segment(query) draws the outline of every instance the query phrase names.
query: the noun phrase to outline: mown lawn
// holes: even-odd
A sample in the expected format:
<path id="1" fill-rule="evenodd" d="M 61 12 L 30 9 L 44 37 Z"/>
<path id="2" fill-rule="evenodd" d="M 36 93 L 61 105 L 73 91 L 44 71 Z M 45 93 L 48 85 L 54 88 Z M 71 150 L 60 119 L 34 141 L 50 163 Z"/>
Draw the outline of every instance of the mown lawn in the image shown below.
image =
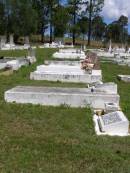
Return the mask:
<path id="1" fill-rule="evenodd" d="M 0 76 L 0 173 L 130 173 L 130 137 L 109 137 L 105 136 L 101 137 L 95 135 L 91 112 L 88 108 L 80 109 L 79 107 L 78 109 L 66 107 L 49 107 L 28 105 L 12 104 L 8 104 L 4 102 L 4 91 L 17 85 L 31 85 L 54 86 L 77 87 L 84 87 L 84 84 L 68 84 L 49 82 L 29 81 L 29 75 L 31 71 L 35 70 L 37 64 L 42 64 L 44 59 L 49 59 L 54 51 L 49 49 L 42 50 L 38 49 L 37 54 L 38 62 L 32 66 L 23 68 L 11 76 L 6 77 L 4 76 Z M 120 82 L 116 79 L 116 75 L 120 73 L 123 74 L 130 74 L 130 69 L 125 67 L 119 67 L 119 66 L 107 63 L 102 63 L 104 81 L 115 81 L 118 85 L 121 98 L 121 106 L 130 120 L 130 84 Z M 26 52 L 22 51 L 0 52 L 0 55 L 19 56 L 25 55 Z"/>

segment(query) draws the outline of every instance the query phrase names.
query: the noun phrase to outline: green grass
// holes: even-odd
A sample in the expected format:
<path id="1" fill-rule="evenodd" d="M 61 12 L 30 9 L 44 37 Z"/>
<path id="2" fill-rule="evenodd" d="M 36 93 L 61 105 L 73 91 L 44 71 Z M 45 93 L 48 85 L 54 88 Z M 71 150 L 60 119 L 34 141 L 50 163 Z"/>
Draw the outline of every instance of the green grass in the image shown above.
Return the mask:
<path id="1" fill-rule="evenodd" d="M 100 137 L 95 135 L 91 112 L 89 109 L 74 108 L 64 107 L 65 106 L 56 107 L 34 106 L 30 104 L 26 105 L 16 104 L 8 104 L 4 102 L 4 91 L 18 85 L 38 85 L 47 86 L 84 87 L 80 84 L 72 84 L 36 81 L 29 81 L 29 73 L 34 70 L 38 64 L 42 64 L 44 59 L 49 59 L 54 51 L 51 49 L 38 49 L 37 52 L 38 63 L 31 66 L 24 67 L 9 77 L 0 76 L 0 173 L 130 173 L 130 137 L 112 137 L 102 136 Z M 108 63 L 102 63 L 104 81 L 115 81 L 118 85 L 121 98 L 121 104 L 124 111 L 130 120 L 130 84 L 119 82 L 116 78 L 116 74 L 130 74 L 130 69 L 125 67 L 120 67 L 116 65 Z M 10 55 L 15 56 L 22 56 L 26 52 L 22 51 L 17 52 L 13 51 Z M 0 55 L 9 55 L 9 52 L 0 52 Z"/>

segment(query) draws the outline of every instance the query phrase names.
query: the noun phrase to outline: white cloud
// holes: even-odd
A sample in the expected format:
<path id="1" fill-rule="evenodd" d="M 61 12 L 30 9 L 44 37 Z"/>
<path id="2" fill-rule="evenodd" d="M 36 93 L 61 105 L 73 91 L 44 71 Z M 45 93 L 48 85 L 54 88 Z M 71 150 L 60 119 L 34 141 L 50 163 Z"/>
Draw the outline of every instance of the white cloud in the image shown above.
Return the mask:
<path id="1" fill-rule="evenodd" d="M 130 0 L 105 0 L 105 4 L 103 9 L 102 14 L 104 17 L 104 18 L 112 20 L 116 20 L 117 19 L 122 15 L 124 15 L 130 18 Z"/>

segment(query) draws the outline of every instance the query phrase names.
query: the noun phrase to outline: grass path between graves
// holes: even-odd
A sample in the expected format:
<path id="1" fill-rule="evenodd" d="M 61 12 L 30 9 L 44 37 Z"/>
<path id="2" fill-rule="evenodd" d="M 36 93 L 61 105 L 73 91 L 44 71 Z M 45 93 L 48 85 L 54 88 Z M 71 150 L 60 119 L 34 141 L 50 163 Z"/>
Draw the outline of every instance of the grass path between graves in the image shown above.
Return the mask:
<path id="1" fill-rule="evenodd" d="M 37 54 L 38 62 L 32 66 L 28 67 L 24 67 L 17 72 L 16 72 L 11 76 L 5 77 L 0 75 L 0 173 L 130 173 L 130 137 L 109 137 L 105 136 L 101 137 L 95 135 L 91 112 L 88 108 L 80 109 L 81 108 L 58 107 L 34 106 L 30 104 L 26 105 L 16 104 L 8 104 L 4 102 L 4 91 L 18 85 L 44 85 L 49 86 L 84 87 L 84 84 L 68 84 L 49 82 L 29 81 L 29 73 L 35 70 L 37 64 L 42 64 L 44 59 L 52 58 L 50 57 L 54 51 L 53 49 L 38 49 Z M 119 88 L 119 92 L 121 96 L 121 105 L 123 110 L 130 120 L 130 85 L 123 82 L 119 82 L 116 78 L 117 74 L 130 74 L 130 68 L 123 67 L 108 63 L 102 63 L 102 66 L 104 81 L 113 81 L 117 83 Z M 4 55 L 9 56 L 20 56 L 25 55 L 26 52 L 22 51 L 6 51 L 4 52 L 0 52 L 0 56 Z"/>

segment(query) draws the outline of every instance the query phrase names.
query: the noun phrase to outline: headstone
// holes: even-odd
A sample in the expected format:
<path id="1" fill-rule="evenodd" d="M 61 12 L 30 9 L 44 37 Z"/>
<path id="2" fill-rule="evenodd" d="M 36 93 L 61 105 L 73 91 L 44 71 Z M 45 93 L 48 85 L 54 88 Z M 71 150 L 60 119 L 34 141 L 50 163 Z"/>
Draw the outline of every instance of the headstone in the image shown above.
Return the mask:
<path id="1" fill-rule="evenodd" d="M 1 36 L 1 49 L 5 47 L 6 41 L 7 41 L 5 36 Z"/>
<path id="2" fill-rule="evenodd" d="M 99 121 L 99 125 L 101 132 L 103 132 L 110 135 L 119 135 L 128 134 L 129 128 L 129 122 L 125 115 L 122 113 L 124 112 L 118 111 L 114 112 L 111 113 L 107 114 L 106 114 L 102 116 L 99 116 L 98 123 Z"/>
<path id="3" fill-rule="evenodd" d="M 25 38 L 25 43 L 26 45 L 30 45 L 29 38 L 27 35 Z"/>
<path id="4" fill-rule="evenodd" d="M 112 44 L 110 39 L 109 49 L 108 52 L 111 53 L 112 53 Z"/>
<path id="5" fill-rule="evenodd" d="M 12 34 L 10 36 L 10 45 L 11 47 L 14 46 L 14 38 Z"/>
<path id="6" fill-rule="evenodd" d="M 30 64 L 32 64 L 36 62 L 36 58 L 35 49 L 32 49 L 30 46 L 28 50 L 28 54 L 27 58 Z"/>

